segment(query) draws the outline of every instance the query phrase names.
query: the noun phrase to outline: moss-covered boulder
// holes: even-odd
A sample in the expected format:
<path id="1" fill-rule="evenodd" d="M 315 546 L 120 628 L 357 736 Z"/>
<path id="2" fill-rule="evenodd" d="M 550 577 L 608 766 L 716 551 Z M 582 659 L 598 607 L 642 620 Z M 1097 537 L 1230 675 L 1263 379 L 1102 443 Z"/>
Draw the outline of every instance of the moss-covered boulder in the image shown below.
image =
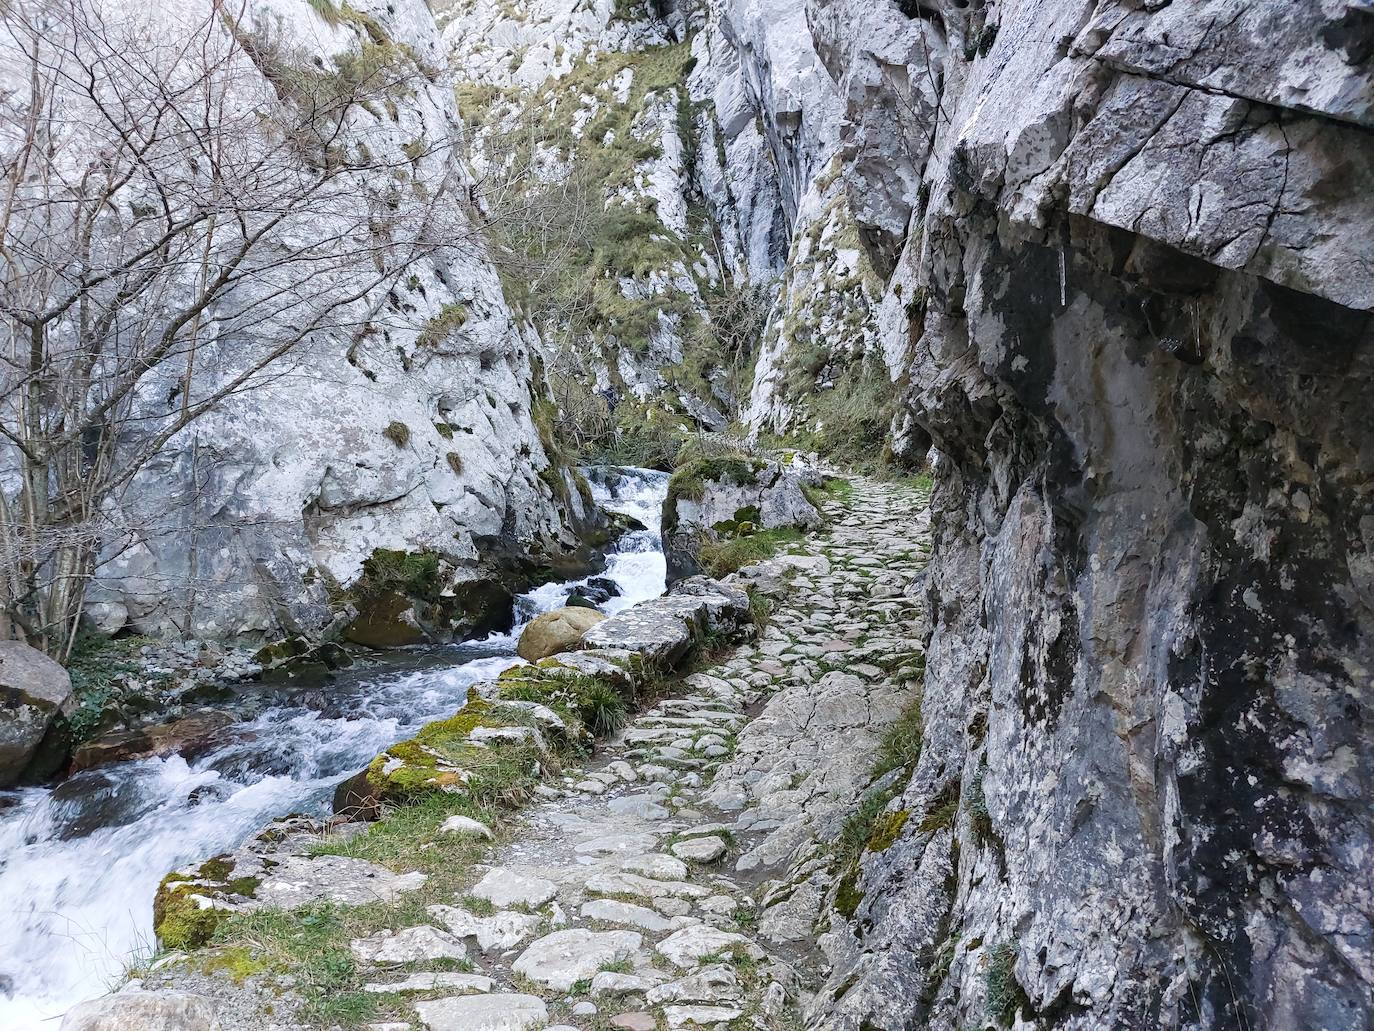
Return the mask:
<path id="1" fill-rule="evenodd" d="M 229 855 L 221 855 L 206 861 L 192 870 L 173 872 L 164 877 L 155 895 L 153 907 L 154 930 L 161 947 L 170 950 L 185 950 L 197 948 L 208 942 L 221 921 L 241 903 L 253 898 L 261 882 L 261 878 L 251 875 L 235 877 L 235 862 Z"/>
<path id="2" fill-rule="evenodd" d="M 393 591 L 385 591 L 368 597 L 359 603 L 358 616 L 344 628 L 344 637 L 351 642 L 368 648 L 385 649 L 418 645 L 428 640 L 428 635 L 421 625 L 412 600 L 406 596 Z"/>
<path id="3" fill-rule="evenodd" d="M 401 804 L 435 792 L 462 794 L 478 799 L 501 798 L 506 791 L 522 792 L 529 781 L 540 776 L 541 764 L 549 758 L 550 748 L 542 722 L 565 728 L 561 719 L 541 720 L 540 714 L 474 696 L 453 716 L 425 725 L 414 737 L 401 741 L 374 758 L 365 771 L 365 787 L 376 804 Z M 361 785 L 356 783 L 351 804 L 363 805 Z"/>
<path id="4" fill-rule="evenodd" d="M 523 631 L 517 644 L 517 654 L 522 658 L 531 662 L 576 649 L 586 631 L 607 617 L 593 608 L 570 606 L 539 615 Z"/>

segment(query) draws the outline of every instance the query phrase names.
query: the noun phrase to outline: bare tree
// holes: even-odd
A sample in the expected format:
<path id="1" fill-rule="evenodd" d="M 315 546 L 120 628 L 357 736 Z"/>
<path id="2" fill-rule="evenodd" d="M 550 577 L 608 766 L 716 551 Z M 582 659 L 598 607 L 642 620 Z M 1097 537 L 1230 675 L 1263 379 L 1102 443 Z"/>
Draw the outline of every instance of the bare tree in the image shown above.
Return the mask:
<path id="1" fill-rule="evenodd" d="M 137 11 L 95 0 L 9 0 L 0 11 L 0 273 L 0 613 L 9 629 L 61 658 L 70 652 L 95 564 L 121 531 L 121 491 L 178 433 L 225 402 L 311 363 L 312 355 L 359 338 L 379 312 L 388 291 L 414 261 L 472 231 L 454 217 L 468 193 L 461 175 L 416 175 L 422 162 L 457 170 L 443 140 L 434 148 L 385 154 L 377 112 L 426 71 L 401 48 L 367 41 L 326 69 L 306 62 L 266 25 L 245 25 L 245 9 L 207 0 L 173 10 Z"/>

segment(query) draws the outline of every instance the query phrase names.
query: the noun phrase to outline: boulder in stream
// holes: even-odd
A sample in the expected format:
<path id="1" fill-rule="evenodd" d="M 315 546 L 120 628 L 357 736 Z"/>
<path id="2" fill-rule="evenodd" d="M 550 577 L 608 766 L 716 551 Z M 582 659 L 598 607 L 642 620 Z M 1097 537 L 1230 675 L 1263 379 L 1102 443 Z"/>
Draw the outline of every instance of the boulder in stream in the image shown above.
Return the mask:
<path id="1" fill-rule="evenodd" d="M 72 755 L 72 768 L 74 772 L 113 762 L 179 754 L 191 759 L 215 744 L 222 730 L 238 720 L 232 713 L 215 710 L 203 710 L 170 722 L 129 730 L 113 731 L 99 736 L 79 746 Z"/>
<path id="2" fill-rule="evenodd" d="M 577 649 L 586 631 L 606 619 L 605 615 L 593 609 L 579 606 L 569 606 L 539 615 L 523 630 L 517 645 L 517 654 L 527 661 L 533 662 L 559 653 Z"/>
<path id="3" fill-rule="evenodd" d="M 19 641 L 0 641 L 0 788 L 8 787 L 18 780 L 56 716 L 70 712 L 74 706 L 70 676 L 61 665 L 41 652 Z"/>

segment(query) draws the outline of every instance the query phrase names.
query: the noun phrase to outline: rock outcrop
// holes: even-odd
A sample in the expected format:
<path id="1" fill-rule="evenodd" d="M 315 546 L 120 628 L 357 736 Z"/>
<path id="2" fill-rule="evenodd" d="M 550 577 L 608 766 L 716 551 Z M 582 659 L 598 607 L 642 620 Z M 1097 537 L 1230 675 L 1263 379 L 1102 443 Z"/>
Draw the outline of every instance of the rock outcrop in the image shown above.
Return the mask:
<path id="1" fill-rule="evenodd" d="M 674 472 L 664 504 L 662 530 L 669 583 L 702 572 L 701 551 L 712 543 L 752 536 L 758 532 L 813 529 L 821 523 L 821 514 L 805 493 L 803 475 L 772 460 L 739 456 L 698 459 L 686 462 Z"/>
<path id="2" fill-rule="evenodd" d="M 1052 1027 L 1364 1028 L 1374 1016 L 1369 859 L 1374 635 L 1374 439 L 1367 413 L 1374 402 L 1374 150 L 1369 53 L 1371 15 L 1365 5 L 1092 2 L 967 4 L 810 0 L 805 11 L 813 42 L 846 106 L 841 172 L 869 259 L 885 283 L 876 310 L 886 362 L 905 390 L 904 447 L 934 446 L 934 552 L 921 762 L 890 810 L 912 814 L 885 849 L 872 852 L 823 940 L 834 969 L 810 1016 L 814 1026 L 844 1029 L 1024 1022 Z"/>
<path id="3" fill-rule="evenodd" d="M 86 611 L 101 630 L 256 640 L 318 633 L 348 617 L 348 593 L 378 550 L 433 557 L 445 563 L 444 593 L 460 602 L 485 603 L 493 581 L 508 590 L 576 549 L 590 506 L 551 438 L 551 412 L 535 336 L 509 309 L 494 269 L 474 231 L 445 226 L 454 243 L 418 256 L 396 289 L 360 300 L 359 332 L 339 333 L 310 347 L 308 376 L 285 375 L 233 400 L 179 434 L 132 484 L 124 501 L 130 534 L 104 561 Z M 461 195 L 470 181 L 461 161 L 462 129 L 443 45 L 430 11 L 421 0 L 356 0 L 348 5 L 248 3 L 231 25 L 254 63 L 243 70 L 245 89 L 267 89 L 282 76 L 280 61 L 325 76 L 358 67 L 378 68 L 405 85 L 389 103 L 357 105 L 342 128 L 337 148 L 376 160 L 392 153 L 405 190 L 431 196 L 441 189 Z M 358 184 L 360 202 L 381 205 L 396 176 L 377 174 Z"/>
<path id="4" fill-rule="evenodd" d="M 17 641 L 0 641 L 0 788 L 9 787 L 19 780 L 55 720 L 74 709 L 71 679 L 63 667 L 41 652 Z"/>

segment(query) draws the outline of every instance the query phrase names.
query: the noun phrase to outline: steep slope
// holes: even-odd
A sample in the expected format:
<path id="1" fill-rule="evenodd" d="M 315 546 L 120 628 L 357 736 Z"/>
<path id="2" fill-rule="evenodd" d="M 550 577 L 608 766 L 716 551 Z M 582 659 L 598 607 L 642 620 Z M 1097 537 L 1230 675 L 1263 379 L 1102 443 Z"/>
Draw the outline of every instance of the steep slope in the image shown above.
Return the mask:
<path id="1" fill-rule="evenodd" d="M 510 295 L 560 344 L 554 370 L 582 386 L 559 391 L 566 420 L 580 430 L 602 423 L 631 433 L 648 421 L 719 430 L 749 407 L 754 427 L 769 434 L 820 429 L 812 419 L 817 384 L 875 387 L 887 395 L 890 378 L 879 371 L 874 307 L 882 289 L 861 246 L 837 170 L 841 100 L 810 44 L 803 11 L 798 5 L 769 2 L 683 5 L 546 0 L 516 7 L 484 0 L 449 4 L 440 16 L 460 87 L 460 105 L 473 133 L 473 156 L 496 235 L 513 257 L 505 277 Z M 550 224 L 574 241 L 550 256 L 544 248 Z M 751 370 L 761 344 L 767 356 L 755 380 Z"/>
<path id="2" fill-rule="evenodd" d="M 358 331 L 337 333 L 309 348 L 280 375 L 188 428 L 135 480 L 125 504 L 132 534 L 104 564 L 88 610 L 103 629 L 246 638 L 320 632 L 336 618 L 375 551 L 424 553 L 441 563 L 442 591 L 467 627 L 492 619 L 489 607 L 539 566 L 560 561 L 579 547 L 577 531 L 591 515 L 552 443 L 549 403 L 533 334 L 512 315 L 485 251 L 455 212 L 454 245 L 421 253 L 395 289 L 371 292 L 361 301 Z M 232 23 L 257 65 L 246 95 L 303 67 L 322 77 L 356 68 L 385 69 L 404 85 L 389 102 L 356 107 L 342 131 L 338 149 L 398 156 L 400 184 L 420 196 L 463 180 L 461 129 L 436 27 L 422 0 L 359 1 L 343 7 L 301 2 L 250 4 Z M 381 205 L 393 176 L 358 181 L 360 203 Z M 215 352 L 232 362 L 234 339 L 216 340 Z"/>
<path id="3" fill-rule="evenodd" d="M 673 8 L 660 17 L 635 4 L 542 2 L 516 7 L 484 0 L 451 5 L 440 17 L 460 87 L 460 105 L 472 131 L 473 161 L 500 253 L 507 254 L 507 291 L 552 339 L 565 417 L 577 423 L 614 421 L 624 428 L 645 422 L 660 405 L 683 425 L 723 429 L 736 404 L 738 373 L 711 325 L 709 299 L 727 289 L 737 269 L 728 265 L 695 183 L 694 108 L 684 84 L 691 61 L 684 16 Z M 562 238 L 547 242 L 545 218 Z"/>
<path id="4" fill-rule="evenodd" d="M 936 481 L 924 754 L 890 810 L 910 814 L 892 847 L 865 853 L 847 916 L 833 911 L 825 940 L 834 972 L 814 1005 L 813 1024 L 833 1028 L 953 1028 L 1024 1020 L 1041 1027 L 1365 1028 L 1374 1013 L 1369 857 L 1374 635 L 1374 439 L 1367 413 L 1374 398 L 1374 153 L 1369 48 L 1374 23 L 1364 4 L 928 2 L 810 1 L 806 21 L 847 108 L 841 172 L 870 257 L 887 282 L 878 310 L 884 354 L 905 379 L 913 439 L 934 441 Z"/>

